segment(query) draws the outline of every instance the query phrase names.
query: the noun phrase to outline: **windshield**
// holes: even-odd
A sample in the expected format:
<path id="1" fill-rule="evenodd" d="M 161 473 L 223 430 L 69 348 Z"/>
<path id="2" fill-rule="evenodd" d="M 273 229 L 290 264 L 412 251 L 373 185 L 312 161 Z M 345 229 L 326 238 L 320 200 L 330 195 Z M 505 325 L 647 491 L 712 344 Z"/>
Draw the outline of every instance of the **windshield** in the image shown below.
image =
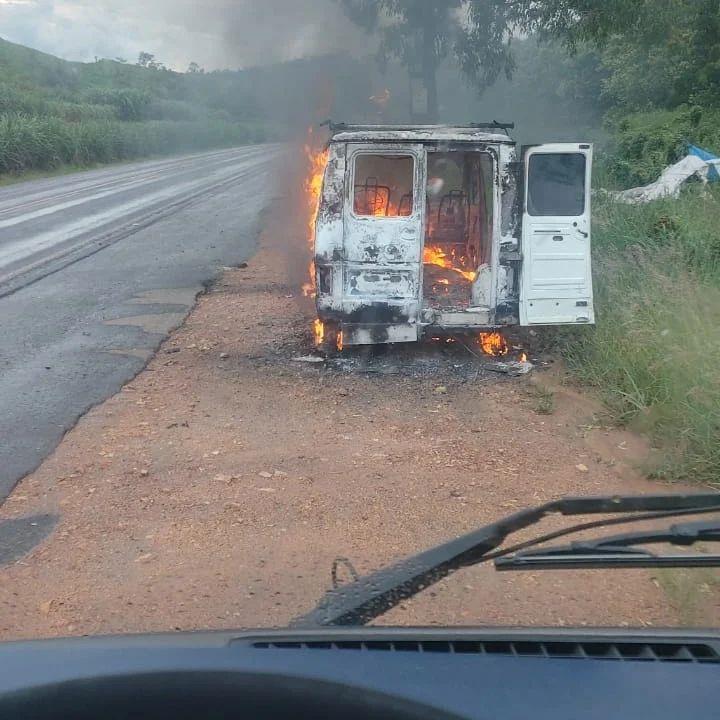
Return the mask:
<path id="1" fill-rule="evenodd" d="M 712 68 L 720 11 L 698 2 L 593 3 L 509 2 L 170 0 L 0 0 L 0 640 L 116 633 L 285 627 L 310 614 L 329 592 L 522 510 L 567 497 L 711 493 L 720 481 L 720 380 L 716 359 L 720 343 L 719 79 Z M 523 568 L 465 563 L 370 620 L 379 626 L 717 626 L 720 622 L 720 571 L 712 567 L 579 568 L 571 550 L 571 567 Z M 705 520 L 692 516 L 587 530 L 554 545 Z M 651 551 L 684 555 L 714 552 L 712 532 L 694 546 L 673 548 L 671 532 Z M 521 527 L 512 544 L 573 524 L 553 513 L 538 528 Z"/>

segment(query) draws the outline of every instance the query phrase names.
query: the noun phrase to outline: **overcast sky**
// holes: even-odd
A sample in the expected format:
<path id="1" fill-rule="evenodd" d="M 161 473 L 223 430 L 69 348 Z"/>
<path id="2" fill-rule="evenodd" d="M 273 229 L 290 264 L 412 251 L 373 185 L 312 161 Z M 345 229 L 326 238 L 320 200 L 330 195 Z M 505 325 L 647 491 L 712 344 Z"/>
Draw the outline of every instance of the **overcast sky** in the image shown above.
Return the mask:
<path id="1" fill-rule="evenodd" d="M 348 23 L 333 0 L 0 0 L 0 37 L 71 60 L 89 61 L 97 57 L 121 57 L 135 62 L 140 51 L 152 52 L 161 61 L 178 70 L 185 70 L 192 60 L 208 69 L 235 68 L 301 57 L 312 54 L 350 48 L 359 51 L 367 40 Z"/>

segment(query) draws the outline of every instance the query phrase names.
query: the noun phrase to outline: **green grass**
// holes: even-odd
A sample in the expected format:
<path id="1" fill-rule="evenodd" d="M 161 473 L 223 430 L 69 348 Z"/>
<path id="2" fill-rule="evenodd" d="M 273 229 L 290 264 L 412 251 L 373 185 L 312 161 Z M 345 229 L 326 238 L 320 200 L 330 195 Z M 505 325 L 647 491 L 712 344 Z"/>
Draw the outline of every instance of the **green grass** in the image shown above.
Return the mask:
<path id="1" fill-rule="evenodd" d="M 182 122 L 172 121 L 151 121 L 139 123 L 104 120 L 69 123 L 59 118 L 50 118 L 22 115 L 0 115 L 0 174 L 17 174 L 32 170 L 51 170 L 65 165 L 84 166 L 150 156 L 193 151 L 258 142 L 265 139 L 262 129 L 221 121 Z"/>
<path id="2" fill-rule="evenodd" d="M 218 73 L 191 75 L 104 60 L 94 63 L 71 63 L 0 39 L 0 181 L 68 168 L 84 168 L 106 163 L 260 142 L 278 137 L 278 128 L 265 122 L 264 113 L 255 101 L 241 73 Z"/>
<path id="3" fill-rule="evenodd" d="M 538 414 L 543 415 L 550 415 L 554 413 L 556 406 L 554 392 L 549 388 L 536 382 L 534 382 L 528 385 L 528 394 L 531 398 L 534 411 Z"/>
<path id="4" fill-rule="evenodd" d="M 674 480 L 692 480 L 705 483 L 720 483 L 720 206 L 720 189 L 689 188 L 681 199 L 661 201 L 637 207 L 619 205 L 609 201 L 596 203 L 594 223 L 594 274 L 598 325 L 570 334 L 563 348 L 570 366 L 582 381 L 598 389 L 610 414 L 616 422 L 648 434 L 661 451 L 659 464 L 648 470 L 656 476 Z"/>
<path id="5" fill-rule="evenodd" d="M 615 118 L 610 114 L 607 125 L 613 136 L 607 153 L 600 163 L 613 186 L 629 187 L 647 184 L 655 180 L 663 169 L 685 155 L 688 142 L 701 146 L 720 155 L 720 109 L 695 106 L 682 106 L 672 110 L 657 110 L 635 113 Z"/>

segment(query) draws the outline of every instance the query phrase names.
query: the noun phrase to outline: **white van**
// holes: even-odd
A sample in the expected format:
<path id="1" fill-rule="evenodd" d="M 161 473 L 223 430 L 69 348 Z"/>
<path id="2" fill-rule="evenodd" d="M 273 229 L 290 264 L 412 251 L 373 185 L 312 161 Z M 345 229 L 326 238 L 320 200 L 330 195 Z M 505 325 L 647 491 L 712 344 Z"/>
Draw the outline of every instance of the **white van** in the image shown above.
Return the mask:
<path id="1" fill-rule="evenodd" d="M 507 326 L 590 324 L 594 322 L 590 233 L 590 191 L 592 147 L 589 143 L 558 143 L 523 147 L 519 163 L 515 143 L 507 133 L 510 123 L 463 126 L 369 126 L 330 125 L 331 136 L 315 231 L 316 303 L 326 342 L 341 334 L 343 346 L 416 341 L 425 334 L 492 330 Z"/>

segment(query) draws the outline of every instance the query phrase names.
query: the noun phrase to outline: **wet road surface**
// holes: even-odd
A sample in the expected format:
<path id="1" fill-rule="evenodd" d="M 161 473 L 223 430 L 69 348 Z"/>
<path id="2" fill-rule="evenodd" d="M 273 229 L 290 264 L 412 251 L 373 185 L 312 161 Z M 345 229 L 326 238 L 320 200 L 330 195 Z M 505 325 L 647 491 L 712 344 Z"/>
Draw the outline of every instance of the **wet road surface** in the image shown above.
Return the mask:
<path id="1" fill-rule="evenodd" d="M 0 189 L 0 501 L 5 498 L 18 480 L 37 466 L 87 409 L 113 394 L 144 366 L 168 332 L 183 322 L 196 297 L 223 266 L 239 264 L 254 253 L 261 213 L 274 194 L 274 169 L 281 150 L 278 146 L 254 146 L 102 169 L 79 174 L 24 183 Z"/>

